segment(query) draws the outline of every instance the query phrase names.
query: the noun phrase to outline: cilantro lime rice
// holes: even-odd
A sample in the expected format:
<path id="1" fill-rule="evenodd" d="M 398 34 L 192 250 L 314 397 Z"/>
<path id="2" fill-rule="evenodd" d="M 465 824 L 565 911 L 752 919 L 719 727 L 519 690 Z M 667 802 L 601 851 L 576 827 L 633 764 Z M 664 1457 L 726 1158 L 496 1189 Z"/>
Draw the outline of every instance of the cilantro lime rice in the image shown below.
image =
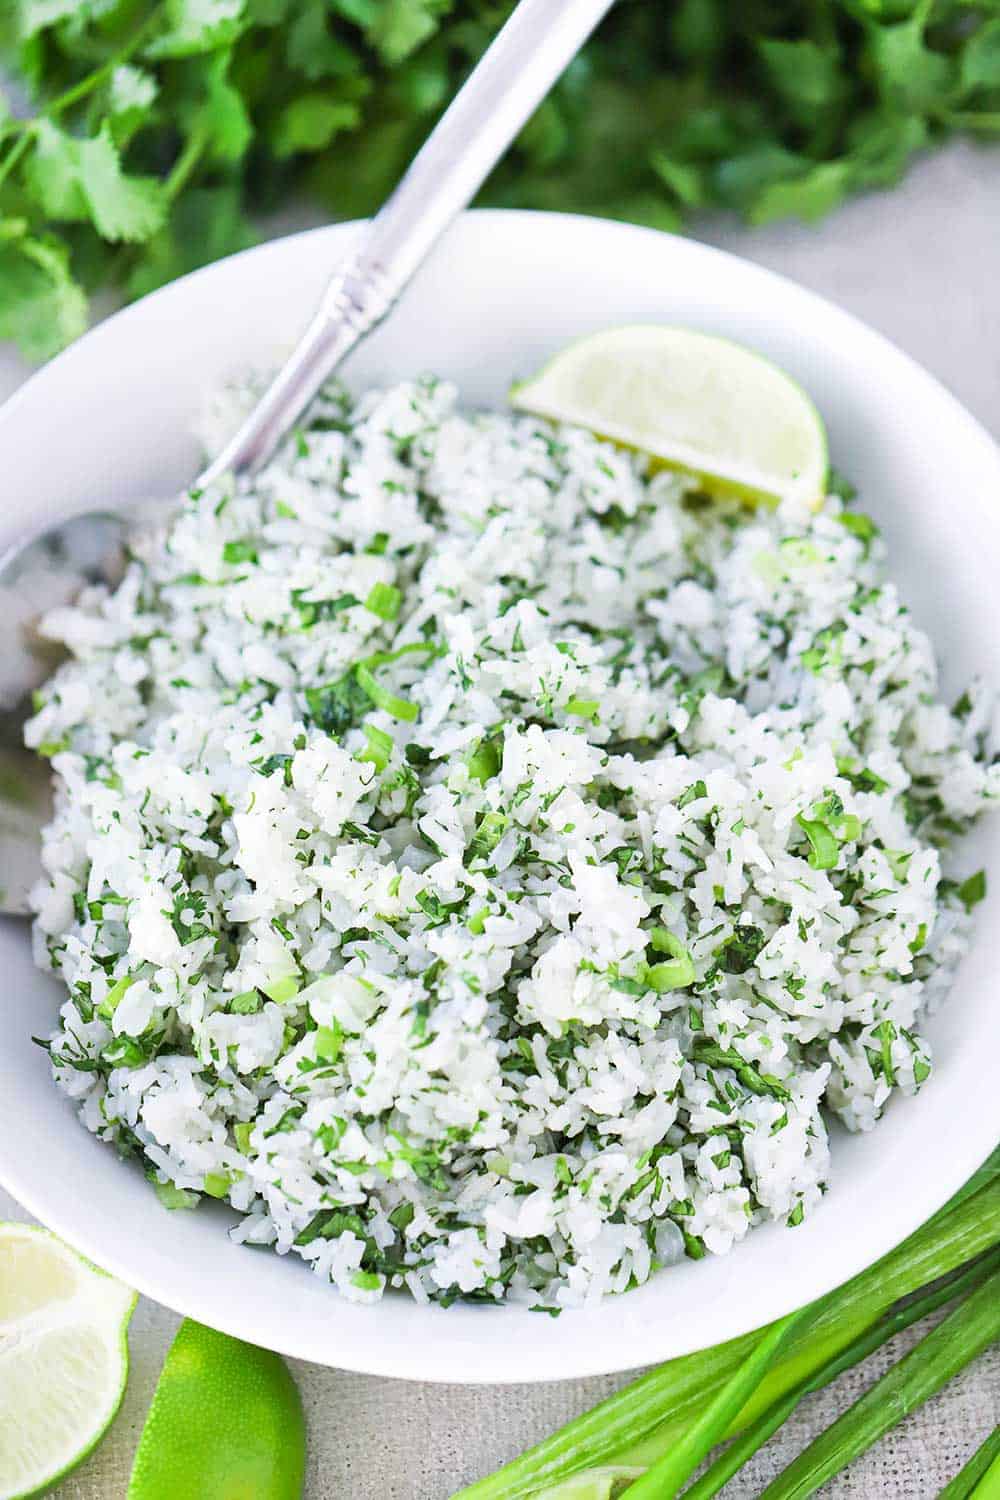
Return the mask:
<path id="1" fill-rule="evenodd" d="M 578 430 L 460 408 L 453 387 L 430 380 L 351 398 L 332 388 L 262 476 L 187 496 L 167 530 L 140 539 L 120 588 L 90 591 L 46 622 L 73 654 L 42 693 L 28 741 L 51 757 L 58 789 L 37 897 L 36 954 L 69 988 L 50 1050 L 54 1074 L 91 1131 L 138 1157 L 168 1208 L 225 1198 L 238 1214 L 234 1239 L 298 1254 L 350 1300 L 375 1301 L 389 1284 L 424 1300 L 511 1298 L 556 1310 L 624 1290 L 682 1257 L 726 1253 L 759 1222 L 796 1226 L 817 1207 L 830 1179 L 829 1128 L 872 1129 L 894 1094 L 912 1095 L 932 1073 L 922 1019 L 950 987 L 983 877 L 950 870 L 942 845 L 1000 794 L 1000 775 L 982 749 L 988 705 L 973 690 L 952 711 L 937 701 L 934 653 L 899 601 L 874 524 L 832 496 L 818 515 L 707 503 L 692 484 Z"/>

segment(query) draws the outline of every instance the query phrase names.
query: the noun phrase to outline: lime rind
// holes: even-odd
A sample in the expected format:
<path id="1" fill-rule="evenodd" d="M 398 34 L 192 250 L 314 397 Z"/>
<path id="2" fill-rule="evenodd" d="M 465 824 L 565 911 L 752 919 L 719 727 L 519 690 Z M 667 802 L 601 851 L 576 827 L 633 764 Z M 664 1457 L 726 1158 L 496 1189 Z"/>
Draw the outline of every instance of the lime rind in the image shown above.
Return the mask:
<path id="1" fill-rule="evenodd" d="M 254 1500 L 301 1500 L 305 1471 L 305 1422 L 300 1394 L 288 1368 L 279 1355 L 245 1343 L 190 1320 L 184 1320 L 169 1351 L 139 1441 L 128 1490 L 128 1500 L 203 1500 L 210 1495 L 254 1496 Z"/>

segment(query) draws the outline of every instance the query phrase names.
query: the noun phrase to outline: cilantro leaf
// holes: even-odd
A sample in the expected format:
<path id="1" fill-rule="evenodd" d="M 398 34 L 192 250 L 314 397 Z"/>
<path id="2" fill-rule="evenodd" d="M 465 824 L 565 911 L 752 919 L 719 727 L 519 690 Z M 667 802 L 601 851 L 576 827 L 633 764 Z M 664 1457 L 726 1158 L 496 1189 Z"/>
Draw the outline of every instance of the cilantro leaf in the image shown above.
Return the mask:
<path id="1" fill-rule="evenodd" d="M 146 47 L 146 56 L 152 58 L 183 58 L 207 52 L 232 43 L 239 34 L 244 11 L 244 0 L 166 0 L 167 29 Z"/>
<path id="2" fill-rule="evenodd" d="M 130 64 L 124 64 L 114 68 L 109 82 L 107 100 L 107 118 L 115 144 L 120 148 L 124 146 L 138 128 L 147 120 L 158 93 L 158 86 L 154 77 L 148 72 Z"/>
<path id="3" fill-rule="evenodd" d="M 176 205 L 167 224 L 146 246 L 142 260 L 138 262 L 128 281 L 128 289 L 132 296 L 142 296 L 173 279 L 221 257 L 249 247 L 257 241 L 244 213 L 240 188 L 236 184 L 221 187 L 190 189 Z"/>
<path id="4" fill-rule="evenodd" d="M 437 16 L 449 8 L 449 0 L 383 0 L 380 5 L 372 8 L 371 19 L 366 28 L 367 35 L 387 64 L 399 63 L 435 32 L 437 25 Z"/>
<path id="5" fill-rule="evenodd" d="M 960 70 L 960 80 L 962 91 L 968 93 L 979 89 L 988 90 L 1000 90 L 1000 16 L 986 22 L 969 40 L 962 54 Z"/>
<path id="6" fill-rule="evenodd" d="M 795 216 L 808 222 L 821 218 L 843 201 L 851 185 L 851 165 L 845 161 L 831 161 L 817 164 L 804 173 L 785 181 L 770 184 L 761 190 L 749 212 L 751 222 L 759 225 L 781 218 Z"/>
<path id="7" fill-rule="evenodd" d="M 839 48 L 835 42 L 825 46 L 809 39 L 799 38 L 792 40 L 767 36 L 759 42 L 758 51 L 773 87 L 796 118 L 807 121 L 815 117 L 816 112 L 838 104 L 845 94 L 846 84 L 841 70 L 842 62 Z"/>
<path id="8" fill-rule="evenodd" d="M 0 337 L 13 337 L 34 357 L 54 351 L 84 327 L 83 287 L 110 285 L 136 295 L 252 242 L 255 218 L 311 195 L 321 213 L 340 218 L 369 214 L 383 200 L 512 7 L 511 0 L 66 0 L 0 0 L 0 58 L 13 87 L 0 90 Z M 892 186 L 917 154 L 957 130 L 1000 136 L 1000 18 L 991 0 L 830 0 L 820 8 L 786 0 L 743 6 L 712 0 L 632 0 L 614 7 L 491 176 L 481 200 L 499 205 L 588 212 L 677 229 L 694 214 L 728 208 L 759 224 L 788 215 L 814 221 L 853 193 Z"/>
<path id="9" fill-rule="evenodd" d="M 245 154 L 252 140 L 254 129 L 243 98 L 228 76 L 232 55 L 223 49 L 211 55 L 204 72 L 205 93 L 202 100 L 192 112 L 190 120 L 190 133 L 202 141 L 210 159 L 222 162 L 236 162 Z"/>
<path id="10" fill-rule="evenodd" d="M 166 209 L 162 185 L 152 177 L 127 176 L 124 171 L 109 128 L 106 124 L 98 136 L 79 144 L 79 181 L 93 221 L 103 238 L 110 241 L 142 241 L 148 239 L 162 224 Z"/>
<path id="11" fill-rule="evenodd" d="M 893 24 L 873 27 L 869 55 L 879 80 L 880 92 L 888 105 L 904 113 L 919 112 L 940 104 L 950 94 L 955 77 L 953 59 L 929 48 L 925 35 L 925 6 L 918 6 L 907 20 Z"/>
<path id="12" fill-rule="evenodd" d="M 47 214 L 56 220 L 73 221 L 90 219 L 103 238 L 110 241 L 141 241 L 149 238 L 162 224 L 166 208 L 163 186 L 152 177 L 129 176 L 123 171 L 119 152 L 112 135 L 110 124 L 106 121 L 97 137 L 77 139 L 46 119 L 37 126 L 35 148 L 30 159 L 27 175 L 29 184 Z"/>
<path id="13" fill-rule="evenodd" d="M 342 131 L 355 129 L 361 121 L 361 110 L 357 102 L 341 98 L 334 93 L 311 92 L 294 99 L 279 116 L 271 132 L 271 139 L 275 153 L 280 158 L 287 158 L 301 152 L 314 152 L 322 150 Z"/>
<path id="14" fill-rule="evenodd" d="M 29 358 L 44 359 L 81 334 L 87 326 L 87 298 L 71 276 L 67 248 L 49 237 L 31 238 L 20 235 L 5 240 L 0 220 L 0 338 L 14 340 Z"/>

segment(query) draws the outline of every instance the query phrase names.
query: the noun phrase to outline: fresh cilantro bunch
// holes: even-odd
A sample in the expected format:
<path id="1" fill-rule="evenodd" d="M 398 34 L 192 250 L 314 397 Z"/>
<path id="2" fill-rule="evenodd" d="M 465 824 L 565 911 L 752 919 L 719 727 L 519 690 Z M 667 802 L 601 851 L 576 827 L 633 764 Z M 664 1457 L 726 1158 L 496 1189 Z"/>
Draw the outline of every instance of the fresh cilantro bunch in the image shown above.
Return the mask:
<path id="1" fill-rule="evenodd" d="M 509 0 L 0 0 L 0 56 L 8 81 L 0 84 L 0 333 L 37 358 L 52 353 L 83 330 L 91 292 L 104 285 L 135 295 L 251 242 L 254 216 L 307 193 L 334 217 L 368 213 L 385 197 L 435 119 L 512 8 Z M 702 209 L 735 209 L 757 224 L 786 214 L 816 219 L 852 192 L 896 182 L 914 153 L 951 130 L 1000 133 L 1000 0 L 621 0 L 537 114 L 482 195 L 485 202 L 593 212 L 671 228 Z"/>

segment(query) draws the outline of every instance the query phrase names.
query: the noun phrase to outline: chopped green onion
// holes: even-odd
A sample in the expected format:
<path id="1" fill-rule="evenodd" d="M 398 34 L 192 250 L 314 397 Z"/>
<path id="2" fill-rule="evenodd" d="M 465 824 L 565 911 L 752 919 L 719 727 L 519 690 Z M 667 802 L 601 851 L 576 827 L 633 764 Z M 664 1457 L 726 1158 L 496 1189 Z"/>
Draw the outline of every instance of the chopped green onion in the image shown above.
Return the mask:
<path id="1" fill-rule="evenodd" d="M 796 816 L 796 822 L 805 834 L 810 845 L 808 864 L 815 870 L 827 870 L 835 868 L 839 855 L 838 841 L 827 825 L 821 821 L 808 819 L 801 813 Z"/>
<path id="2" fill-rule="evenodd" d="M 259 993 L 255 988 L 240 993 L 232 997 L 228 1002 L 227 1009 L 231 1014 L 242 1015 L 248 1015 L 258 1013 L 262 1007 L 262 1001 Z"/>
<path id="3" fill-rule="evenodd" d="M 730 1068 L 750 1092 L 756 1095 L 770 1095 L 781 1100 L 787 1100 L 791 1097 L 789 1091 L 780 1081 L 769 1074 L 761 1073 L 757 1067 L 743 1058 L 735 1049 L 722 1047 L 708 1040 L 696 1040 L 693 1049 L 693 1061 Z"/>
<path id="4" fill-rule="evenodd" d="M 567 714 L 590 719 L 596 722 L 600 705 L 598 700 L 582 699 L 574 696 L 570 698 L 566 704 L 566 710 Z"/>
<path id="5" fill-rule="evenodd" d="M 172 1182 L 162 1182 L 156 1181 L 153 1185 L 158 1198 L 165 1208 L 172 1210 L 191 1210 L 198 1206 L 199 1198 L 196 1192 L 179 1188 Z"/>
<path id="6" fill-rule="evenodd" d="M 410 654 L 423 654 L 433 657 L 437 655 L 441 649 L 437 644 L 430 642 L 413 642 L 390 651 L 382 651 L 376 652 L 366 658 L 362 664 L 373 668 L 384 665 L 390 664 Z"/>
<path id="7" fill-rule="evenodd" d="M 663 927 L 655 927 L 647 934 L 649 945 L 657 952 L 671 954 L 671 961 L 645 966 L 641 972 L 642 981 L 656 993 L 665 993 L 688 986 L 694 981 L 696 973 L 690 952 L 673 933 Z"/>
<path id="8" fill-rule="evenodd" d="M 394 694 L 379 683 L 371 669 L 363 664 L 356 667 L 356 677 L 358 684 L 376 706 L 398 720 L 412 722 L 417 719 L 419 711 L 415 704 Z"/>
<path id="9" fill-rule="evenodd" d="M 841 818 L 838 825 L 839 837 L 842 842 L 857 842 L 862 838 L 863 826 L 860 819 L 855 814 L 844 814 Z"/>
<path id="10" fill-rule="evenodd" d="M 914 940 L 908 946 L 910 951 L 914 956 L 920 953 L 925 946 L 927 935 L 927 923 L 920 923 Z"/>
<path id="11" fill-rule="evenodd" d="M 510 821 L 508 815 L 499 811 L 492 810 L 482 813 L 475 832 L 468 846 L 469 858 L 487 858 L 504 836 Z"/>
<path id="12" fill-rule="evenodd" d="M 125 976 L 117 981 L 110 989 L 98 1008 L 98 1015 L 104 1019 L 110 1021 L 117 1006 L 127 991 L 135 981 L 136 976 Z"/>
<path id="13" fill-rule="evenodd" d="M 320 1026 L 315 1033 L 314 1051 L 316 1059 L 332 1065 L 338 1061 L 343 1048 L 344 1034 L 339 1024 L 335 1021 L 332 1027 Z"/>
<path id="14" fill-rule="evenodd" d="M 362 727 L 367 739 L 367 746 L 355 757 L 360 761 L 372 762 L 378 772 L 384 771 L 389 764 L 394 746 L 394 741 L 390 735 L 376 726 L 366 722 Z"/>
<path id="15" fill-rule="evenodd" d="M 254 1126 L 253 1121 L 249 1122 L 239 1122 L 233 1128 L 233 1134 L 238 1148 L 245 1156 L 251 1149 L 250 1139 Z"/>
<path id="16" fill-rule="evenodd" d="M 365 1271 L 356 1271 L 352 1277 L 352 1284 L 360 1289 L 370 1291 L 379 1291 L 383 1285 L 382 1277 L 378 1273 Z"/>
<path id="17" fill-rule="evenodd" d="M 278 1004 L 286 1003 L 295 997 L 299 992 L 300 984 L 297 976 L 289 975 L 260 986 L 272 1001 Z"/>
<path id="18" fill-rule="evenodd" d="M 419 710 L 415 704 L 390 692 L 376 678 L 374 668 L 389 664 L 411 653 L 424 653 L 432 656 L 437 654 L 438 646 L 425 642 L 415 642 L 392 651 L 374 653 L 356 666 L 355 673 L 357 684 L 375 705 L 397 719 L 413 722 L 418 716 Z"/>
<path id="19" fill-rule="evenodd" d="M 245 562 L 258 563 L 258 551 L 256 545 L 253 541 L 246 539 L 230 541 L 224 544 L 222 553 L 224 562 L 230 565 L 237 565 Z"/>
<path id="20" fill-rule="evenodd" d="M 394 621 L 398 616 L 402 601 L 402 594 L 398 587 L 381 582 L 373 585 L 365 601 L 365 608 L 386 622 Z"/>
<path id="21" fill-rule="evenodd" d="M 483 784 L 497 775 L 502 766 L 502 744 L 494 739 L 484 738 L 478 742 L 467 761 L 469 777 Z"/>
<path id="22" fill-rule="evenodd" d="M 203 1185 L 203 1191 L 208 1195 L 216 1199 L 224 1199 L 232 1184 L 232 1178 L 228 1172 L 206 1174 Z"/>

